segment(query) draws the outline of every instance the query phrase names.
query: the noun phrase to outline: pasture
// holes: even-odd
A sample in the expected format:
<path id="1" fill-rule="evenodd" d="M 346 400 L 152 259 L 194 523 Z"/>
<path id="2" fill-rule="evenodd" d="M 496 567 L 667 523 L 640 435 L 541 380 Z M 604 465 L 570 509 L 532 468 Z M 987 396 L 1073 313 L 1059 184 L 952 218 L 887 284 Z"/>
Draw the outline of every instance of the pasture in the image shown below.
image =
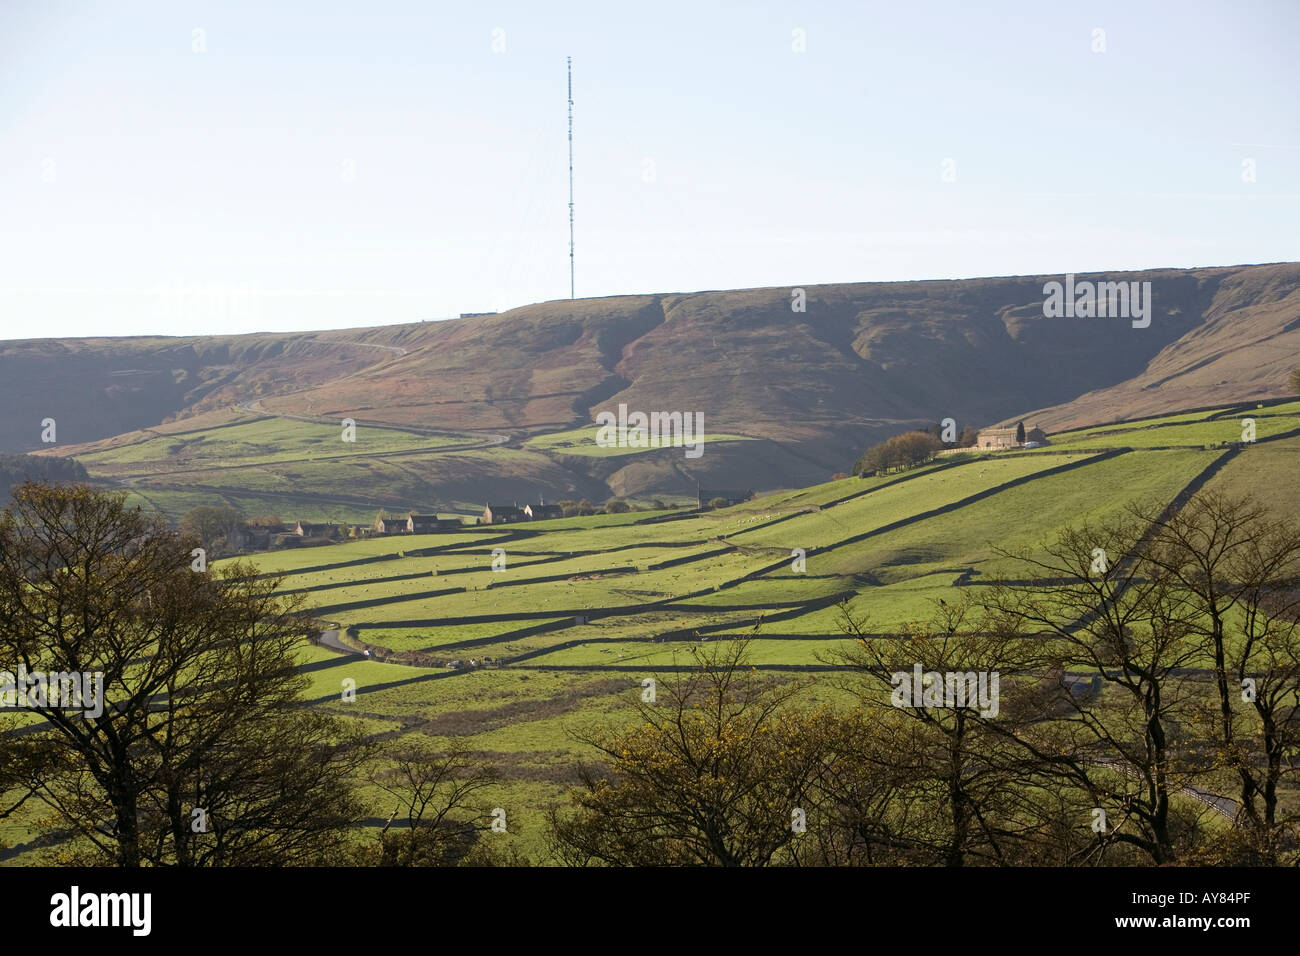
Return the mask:
<path id="1" fill-rule="evenodd" d="M 584 736 L 627 726 L 650 682 L 670 681 L 708 643 L 749 637 L 749 665 L 779 681 L 797 680 L 808 700 L 850 700 L 852 677 L 838 662 L 847 641 L 839 626 L 843 598 L 875 634 L 896 634 L 933 616 L 937 602 L 958 603 L 1010 567 L 1008 554 L 1036 555 L 1062 527 L 1112 515 L 1132 502 L 1163 507 L 1204 477 L 1212 488 L 1252 493 L 1280 513 L 1296 513 L 1289 479 L 1300 462 L 1300 438 L 1274 439 L 1300 426 L 1300 402 L 1254 411 L 1259 441 L 1236 451 L 1215 446 L 1240 439 L 1240 409 L 1191 413 L 1052 436 L 1052 445 L 1040 451 L 982 454 L 868 479 L 851 478 L 769 495 L 725 509 L 678 515 L 637 512 L 468 530 L 463 533 L 363 539 L 329 546 L 278 551 L 248 558 L 315 614 L 334 646 L 304 645 L 301 658 L 311 705 L 356 721 L 376 741 L 416 735 L 431 748 L 459 740 L 502 774 L 485 798 L 507 811 L 509 841 L 536 860 L 545 857 L 544 816 L 576 782 L 575 767 L 595 757 Z M 175 435 L 117 449 L 109 460 L 125 467 Z M 281 453 L 254 448 L 257 422 L 233 436 L 269 466 Z M 387 798 L 370 780 L 366 785 L 379 817 L 388 814 Z M 494 570 L 494 548 L 504 553 L 504 569 Z"/>

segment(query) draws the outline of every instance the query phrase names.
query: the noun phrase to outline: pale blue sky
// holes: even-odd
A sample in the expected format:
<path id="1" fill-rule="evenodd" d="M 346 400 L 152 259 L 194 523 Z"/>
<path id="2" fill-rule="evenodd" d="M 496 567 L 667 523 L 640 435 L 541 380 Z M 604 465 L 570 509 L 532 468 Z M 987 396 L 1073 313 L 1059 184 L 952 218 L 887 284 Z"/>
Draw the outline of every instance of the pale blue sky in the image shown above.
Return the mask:
<path id="1" fill-rule="evenodd" d="M 1299 4 L 1291 0 L 1048 3 L 884 2 L 641 3 L 229 2 L 0 2 L 0 338 L 63 335 L 185 334 L 379 325 L 568 298 L 565 55 L 574 57 L 578 296 L 1300 260 Z M 806 53 L 792 50 L 795 29 L 806 31 Z M 1105 30 L 1105 52 L 1093 53 L 1094 28 Z M 1255 160 L 1256 182 L 1242 181 L 1245 159 Z"/>

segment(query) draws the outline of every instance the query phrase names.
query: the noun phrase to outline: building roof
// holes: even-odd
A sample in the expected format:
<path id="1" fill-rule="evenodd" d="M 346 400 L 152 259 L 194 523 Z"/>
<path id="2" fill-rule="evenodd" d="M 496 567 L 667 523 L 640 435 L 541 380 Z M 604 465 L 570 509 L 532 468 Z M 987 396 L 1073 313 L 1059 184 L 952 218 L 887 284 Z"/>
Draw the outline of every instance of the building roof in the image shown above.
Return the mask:
<path id="1" fill-rule="evenodd" d="M 408 528 L 415 529 L 423 528 L 430 529 L 437 529 L 461 525 L 462 521 L 458 518 L 443 519 L 435 516 L 416 515 L 411 517 L 407 524 Z"/>

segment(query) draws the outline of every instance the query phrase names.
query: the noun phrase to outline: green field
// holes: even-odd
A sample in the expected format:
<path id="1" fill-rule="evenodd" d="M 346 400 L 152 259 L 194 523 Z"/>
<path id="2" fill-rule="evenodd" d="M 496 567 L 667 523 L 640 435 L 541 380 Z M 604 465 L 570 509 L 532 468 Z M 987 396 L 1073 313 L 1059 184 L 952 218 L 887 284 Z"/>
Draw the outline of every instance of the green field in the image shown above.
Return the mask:
<path id="1" fill-rule="evenodd" d="M 528 440 L 525 447 L 539 451 L 561 454 L 603 457 L 623 456 L 660 450 L 664 448 L 682 447 L 681 437 L 673 434 L 672 439 L 654 447 L 625 447 L 617 446 L 603 447 L 597 444 L 598 425 L 592 425 L 587 427 L 539 435 Z M 701 448 L 711 442 L 745 441 L 754 440 L 751 436 L 723 433 L 707 433 L 692 439 L 692 444 L 698 441 Z"/>
<path id="2" fill-rule="evenodd" d="M 227 468 L 299 460 L 307 460 L 406 452 L 464 443 L 465 439 L 422 435 L 390 428 L 357 426 L 352 440 L 347 440 L 342 425 L 326 425 L 281 418 L 266 418 L 260 420 L 193 431 L 162 435 L 135 432 L 139 440 L 114 445 L 102 451 L 78 455 L 87 467 L 117 465 L 144 468 L 148 466 Z"/>
<path id="3" fill-rule="evenodd" d="M 1209 420 L 1208 416 L 1221 413 L 1200 413 L 1167 417 L 1099 428 L 1082 429 L 1050 436 L 1051 448 L 1056 449 L 1080 450 L 1119 447 L 1160 447 L 1183 446 L 1208 447 L 1243 441 L 1243 419 L 1254 420 L 1256 441 L 1300 428 L 1300 403 L 1294 403 L 1252 409 Z"/>
<path id="4" fill-rule="evenodd" d="M 758 668 L 826 667 L 844 646 L 836 607 L 816 601 L 848 590 L 873 627 L 887 632 L 930 617 L 937 599 L 955 600 L 999 569 L 998 548 L 1031 550 L 1064 524 L 1114 511 L 1130 500 L 1169 500 L 1222 452 L 1212 450 L 1135 451 L 1104 460 L 1053 447 L 1051 454 L 986 456 L 950 467 L 931 466 L 880 478 L 844 480 L 759 498 L 735 507 L 668 522 L 646 523 L 637 514 L 557 521 L 524 540 L 504 543 L 509 570 L 492 573 L 488 545 L 474 535 L 455 535 L 453 549 L 429 558 L 400 558 L 358 568 L 292 574 L 285 586 L 332 585 L 308 596 L 320 606 L 350 599 L 393 598 L 375 607 L 329 613 L 339 625 L 360 625 L 360 640 L 395 653 L 419 650 L 441 659 L 493 658 L 491 667 L 457 671 L 436 667 L 399 667 L 417 681 L 388 689 L 365 690 L 393 678 L 371 660 L 361 664 L 357 705 L 328 705 L 341 714 L 350 706 L 370 719 L 421 720 L 434 742 L 459 737 L 507 770 L 498 793 L 521 823 L 517 838 L 526 853 L 542 853 L 544 808 L 563 798 L 573 760 L 586 754 L 574 734 L 627 721 L 644 679 L 689 662 L 694 644 L 756 633 L 749 659 Z M 372 540 L 312 552 L 331 561 L 401 550 Z M 370 586 L 367 577 L 436 569 L 440 574 Z M 316 676 L 314 690 L 337 694 L 340 669 Z M 462 586 L 470 590 L 431 598 L 402 598 L 429 587 Z M 274 569 L 289 572 L 306 554 L 275 554 Z M 558 580 L 517 587 L 510 580 L 563 574 Z M 1241 459 L 1281 453 L 1268 444 L 1246 450 Z M 802 574 L 792 568 L 794 548 L 808 552 Z M 681 558 L 689 560 L 657 571 L 648 565 Z M 953 587 L 966 570 L 969 588 Z M 1066 464 L 1078 466 L 1055 474 L 1042 474 Z M 539 625 L 558 629 L 519 635 Z M 574 620 L 555 611 L 591 615 Z M 601 573 L 628 565 L 634 572 Z"/>
<path id="5" fill-rule="evenodd" d="M 544 456 L 503 447 L 484 447 L 486 439 L 472 435 L 429 434 L 362 423 L 347 431 L 340 425 L 276 417 L 247 418 L 253 413 L 231 413 L 232 420 L 202 428 L 171 431 L 179 425 L 132 432 L 72 450 L 93 477 L 126 486 L 134 503 L 176 519 L 195 506 L 221 504 L 238 509 L 246 515 L 277 515 L 284 519 L 369 524 L 380 506 L 395 513 L 453 511 L 452 502 L 438 491 L 441 483 L 462 474 L 491 469 L 551 464 Z"/>
<path id="6" fill-rule="evenodd" d="M 1293 476 L 1300 475 L 1300 437 L 1273 442 L 1254 448 L 1230 462 L 1210 483 L 1209 487 L 1236 496 L 1250 494 L 1275 513 L 1295 517 L 1300 516 L 1300 496 L 1297 495 Z"/>
<path id="7" fill-rule="evenodd" d="M 1208 411 L 1146 422 L 1163 427 L 1108 426 L 1055 436 L 1043 452 L 983 455 L 951 465 L 942 461 L 884 477 L 844 479 L 663 522 L 643 513 L 603 515 L 445 535 L 374 539 L 255 555 L 251 559 L 317 610 L 324 628 L 355 629 L 343 642 L 375 649 L 372 659 L 311 646 L 302 649 L 314 705 L 357 720 L 372 734 L 421 733 L 432 747 L 459 738 L 503 773 L 490 795 L 512 820 L 506 839 L 536 859 L 545 855 L 544 820 L 547 808 L 564 800 L 575 762 L 593 755 L 574 735 L 626 724 L 646 678 L 665 679 L 701 644 L 751 635 L 750 664 L 782 676 L 812 677 L 817 696 L 841 693 L 828 671 L 845 645 L 833 597 L 844 594 L 873 631 L 891 634 L 931 617 L 938 601 L 959 602 L 1008 567 L 1001 551 L 1036 553 L 1061 527 L 1114 514 L 1130 502 L 1165 505 L 1228 451 L 1201 447 L 1240 439 L 1240 415 L 1210 421 Z M 1281 514 L 1298 512 L 1288 479 L 1300 464 L 1300 438 L 1243 446 L 1209 486 L 1255 494 Z M 1260 439 L 1300 426 L 1300 409 L 1296 403 L 1255 413 Z M 505 551 L 506 570 L 492 570 L 493 548 Z M 343 680 L 355 681 L 357 700 L 342 700 Z M 1108 457 L 1094 450 L 1117 446 L 1135 449 Z M 408 553 L 429 546 L 442 549 L 428 556 Z M 453 659 L 480 665 L 450 669 Z M 464 589 L 432 597 L 422 591 Z M 337 609 L 355 601 L 373 606 Z"/>

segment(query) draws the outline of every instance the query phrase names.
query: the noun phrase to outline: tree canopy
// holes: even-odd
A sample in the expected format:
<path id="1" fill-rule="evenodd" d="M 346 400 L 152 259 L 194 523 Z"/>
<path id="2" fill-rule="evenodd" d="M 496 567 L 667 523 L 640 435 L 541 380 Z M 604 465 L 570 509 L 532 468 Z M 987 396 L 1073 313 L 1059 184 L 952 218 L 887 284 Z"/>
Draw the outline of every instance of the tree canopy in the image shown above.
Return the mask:
<path id="1" fill-rule="evenodd" d="M 886 473 L 911 467 L 929 460 L 937 452 L 945 447 L 939 438 L 929 432 L 917 430 L 898 435 L 870 448 L 854 465 L 854 472 L 861 476 Z"/>

